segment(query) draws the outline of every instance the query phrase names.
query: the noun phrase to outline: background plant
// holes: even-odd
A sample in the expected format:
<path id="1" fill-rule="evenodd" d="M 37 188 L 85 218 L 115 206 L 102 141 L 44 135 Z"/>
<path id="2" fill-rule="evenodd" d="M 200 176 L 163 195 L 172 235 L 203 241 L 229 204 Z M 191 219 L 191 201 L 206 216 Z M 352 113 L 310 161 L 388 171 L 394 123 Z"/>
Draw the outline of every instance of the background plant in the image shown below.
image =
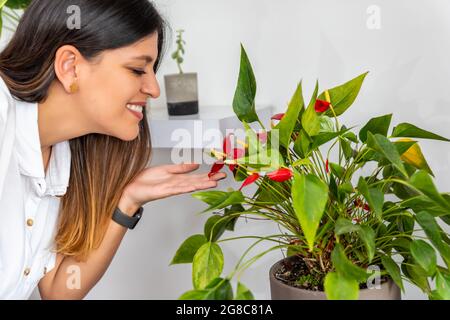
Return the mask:
<path id="1" fill-rule="evenodd" d="M 181 30 L 177 30 L 177 38 L 176 43 L 177 47 L 176 51 L 172 53 L 172 58 L 176 61 L 179 71 L 180 74 L 183 74 L 183 69 L 182 71 L 181 65 L 184 61 L 183 54 L 184 56 L 185 52 L 184 46 L 186 43 L 183 39 L 182 37 L 184 32 L 184 30 L 180 29 Z"/>
<path id="2" fill-rule="evenodd" d="M 193 235 L 182 243 L 171 263 L 192 263 L 193 289 L 183 294 L 180 299 L 252 299 L 253 295 L 240 281 L 241 274 L 254 262 L 269 252 L 281 249 L 288 256 L 297 255 L 303 259 L 309 271 L 304 279 L 321 285 L 330 299 L 357 299 L 360 285 L 365 283 L 370 275 L 366 269 L 373 264 L 380 267 L 382 276 L 388 276 L 404 291 L 404 281 L 411 282 L 427 293 L 431 299 L 450 299 L 450 239 L 439 223 L 450 224 L 450 195 L 438 191 L 432 179 L 434 175 L 426 160 L 416 139 L 450 140 L 408 123 L 400 123 L 390 131 L 392 113 L 371 119 L 358 131 L 340 124 L 339 118 L 355 101 L 367 72 L 344 84 L 319 93 L 318 82 L 308 105 L 304 102 L 301 81 L 298 85 L 285 113 L 273 116 L 270 130 L 266 129 L 255 111 L 256 82 L 250 62 L 242 46 L 240 71 L 233 104 L 234 111 L 246 129 L 246 140 L 242 142 L 231 136 L 225 137 L 223 151 L 212 150 L 211 154 L 218 159 L 211 169 L 211 175 L 228 166 L 237 181 L 244 181 L 238 190 L 197 192 L 193 196 L 209 205 L 202 213 L 213 212 L 204 227 L 204 233 Z M 253 235 L 239 237 L 221 238 L 226 231 L 233 231 L 238 218 L 272 221 L 280 227 L 280 233 L 262 237 Z M 224 257 L 220 246 L 223 242 L 245 239 L 256 239 L 245 251 L 231 273 L 223 276 Z M 241 191 L 252 182 L 258 186 L 257 191 L 249 196 Z M 274 243 L 270 249 L 258 252 L 255 247 L 262 242 Z M 233 292 L 231 280 L 237 277 L 237 290 Z M 259 126 L 258 131 L 251 127 L 251 123 Z M 442 266 L 438 261 L 438 256 L 443 260 Z"/>
<path id="3" fill-rule="evenodd" d="M 2 32 L 3 28 L 10 31 L 14 32 L 18 24 L 20 17 L 16 10 L 22 10 L 26 9 L 31 2 L 31 0 L 0 0 L 0 37 Z M 7 22 L 8 24 L 3 23 Z"/>

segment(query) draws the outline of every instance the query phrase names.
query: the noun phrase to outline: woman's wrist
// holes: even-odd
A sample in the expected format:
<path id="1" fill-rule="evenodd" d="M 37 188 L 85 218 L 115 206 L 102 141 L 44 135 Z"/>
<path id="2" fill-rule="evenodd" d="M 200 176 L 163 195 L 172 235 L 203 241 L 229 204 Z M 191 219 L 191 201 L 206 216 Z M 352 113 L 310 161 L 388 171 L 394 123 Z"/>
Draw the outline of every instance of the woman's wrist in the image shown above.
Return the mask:
<path id="1" fill-rule="evenodd" d="M 120 211 L 129 216 L 132 216 L 137 212 L 140 207 L 141 206 L 131 201 L 130 200 L 128 197 L 124 196 L 122 196 L 120 200 L 119 199 L 118 207 Z"/>

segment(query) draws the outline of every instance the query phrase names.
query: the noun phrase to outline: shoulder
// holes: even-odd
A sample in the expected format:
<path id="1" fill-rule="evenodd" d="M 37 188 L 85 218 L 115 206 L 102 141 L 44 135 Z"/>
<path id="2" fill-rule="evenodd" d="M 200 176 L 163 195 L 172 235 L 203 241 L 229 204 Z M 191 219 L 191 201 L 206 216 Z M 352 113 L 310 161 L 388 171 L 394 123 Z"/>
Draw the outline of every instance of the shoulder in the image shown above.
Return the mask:
<path id="1" fill-rule="evenodd" d="M 6 84 L 1 76 L 0 77 L 0 123 L 4 124 L 5 123 L 7 122 L 9 112 L 11 111 L 13 103 L 14 103 L 13 98 Z"/>

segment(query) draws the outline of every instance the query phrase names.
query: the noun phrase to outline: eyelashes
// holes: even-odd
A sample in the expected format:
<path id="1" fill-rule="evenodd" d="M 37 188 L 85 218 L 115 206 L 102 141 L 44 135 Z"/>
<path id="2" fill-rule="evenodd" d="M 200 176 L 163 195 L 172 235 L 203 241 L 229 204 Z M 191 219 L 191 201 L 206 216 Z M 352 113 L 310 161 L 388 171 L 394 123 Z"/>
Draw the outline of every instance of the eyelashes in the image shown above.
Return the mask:
<path id="1" fill-rule="evenodd" d="M 143 74 L 147 74 L 146 72 L 142 70 L 132 69 L 131 72 L 132 70 L 133 74 L 140 76 L 145 75 Z"/>

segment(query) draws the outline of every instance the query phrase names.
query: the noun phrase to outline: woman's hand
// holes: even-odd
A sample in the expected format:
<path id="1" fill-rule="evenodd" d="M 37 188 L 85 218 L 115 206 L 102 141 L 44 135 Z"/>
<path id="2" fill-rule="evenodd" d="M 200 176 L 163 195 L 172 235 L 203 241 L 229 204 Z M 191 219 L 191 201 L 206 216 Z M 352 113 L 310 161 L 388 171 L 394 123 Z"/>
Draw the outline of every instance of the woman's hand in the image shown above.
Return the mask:
<path id="1" fill-rule="evenodd" d="M 226 178 L 226 173 L 217 173 L 209 179 L 208 173 L 200 174 L 187 174 L 200 168 L 198 164 L 181 164 L 177 165 L 165 165 L 148 168 L 142 171 L 125 189 L 120 200 L 119 205 L 120 210 L 131 215 L 135 213 L 139 207 L 146 203 L 151 201 L 165 198 L 176 195 L 217 187 L 217 181 Z"/>

